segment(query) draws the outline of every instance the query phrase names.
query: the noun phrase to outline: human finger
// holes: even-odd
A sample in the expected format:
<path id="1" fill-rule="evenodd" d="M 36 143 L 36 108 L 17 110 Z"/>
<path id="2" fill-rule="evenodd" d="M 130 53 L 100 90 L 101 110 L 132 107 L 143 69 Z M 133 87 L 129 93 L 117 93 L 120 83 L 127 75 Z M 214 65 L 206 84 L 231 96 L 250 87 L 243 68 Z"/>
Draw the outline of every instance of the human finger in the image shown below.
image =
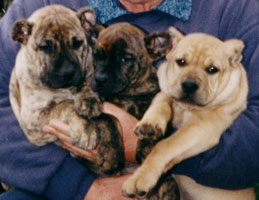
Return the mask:
<path id="1" fill-rule="evenodd" d="M 62 143 L 66 142 L 68 143 L 72 143 L 71 139 L 68 133 L 68 136 L 66 132 L 65 134 L 64 131 L 62 132 L 52 126 L 48 124 L 46 125 L 44 125 L 42 129 L 44 133 L 51 134 L 57 136 L 61 142 Z"/>
<path id="2" fill-rule="evenodd" d="M 75 155 L 91 161 L 95 161 L 96 157 L 97 157 L 98 151 L 96 149 L 90 150 L 85 150 L 78 147 L 70 143 L 65 142 L 64 144 L 63 142 L 63 148 L 69 151 Z"/>
<path id="3" fill-rule="evenodd" d="M 50 119 L 49 125 L 55 129 L 59 132 L 64 134 L 68 136 L 70 136 L 70 129 L 69 125 L 61 120 L 57 119 L 52 119 L 51 121 Z"/>

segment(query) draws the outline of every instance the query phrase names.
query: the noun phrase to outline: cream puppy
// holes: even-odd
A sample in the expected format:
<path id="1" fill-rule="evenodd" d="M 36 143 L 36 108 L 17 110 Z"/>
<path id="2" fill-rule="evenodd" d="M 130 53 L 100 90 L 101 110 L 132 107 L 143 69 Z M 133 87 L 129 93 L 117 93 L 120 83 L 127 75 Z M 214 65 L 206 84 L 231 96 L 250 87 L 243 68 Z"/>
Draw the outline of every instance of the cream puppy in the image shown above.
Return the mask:
<path id="1" fill-rule="evenodd" d="M 178 129 L 173 135 L 161 141 L 156 145 L 140 167 L 125 183 L 123 189 L 123 194 L 130 197 L 145 197 L 156 185 L 162 174 L 166 172 L 179 162 L 212 148 L 217 145 L 222 134 L 246 107 L 247 101 L 248 88 L 247 75 L 241 63 L 242 57 L 241 53 L 244 47 L 243 42 L 235 39 L 229 40 L 224 42 L 212 36 L 206 34 L 198 33 L 191 34 L 184 36 L 174 28 L 170 27 L 168 31 L 172 38 L 173 48 L 167 56 L 167 61 L 159 68 L 158 75 L 161 92 L 157 94 L 148 110 L 145 114 L 142 120 L 138 123 L 135 131 L 141 139 L 146 138 L 154 139 L 159 135 L 165 132 L 168 122 L 172 121 L 173 126 Z M 200 185 L 190 178 L 185 176 L 174 175 L 180 188 L 181 199 L 208 200 L 219 199 L 224 200 L 255 199 L 253 189 L 251 188 L 242 190 L 234 191 L 208 187 Z"/>

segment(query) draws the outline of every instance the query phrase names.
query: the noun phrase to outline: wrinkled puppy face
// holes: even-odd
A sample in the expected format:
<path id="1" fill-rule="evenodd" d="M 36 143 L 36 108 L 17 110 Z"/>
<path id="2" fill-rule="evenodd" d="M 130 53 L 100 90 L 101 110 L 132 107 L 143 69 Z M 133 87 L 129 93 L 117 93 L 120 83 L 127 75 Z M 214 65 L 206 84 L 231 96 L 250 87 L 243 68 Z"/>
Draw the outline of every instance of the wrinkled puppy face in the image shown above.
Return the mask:
<path id="1" fill-rule="evenodd" d="M 91 53 L 86 37 L 86 31 L 84 25 L 86 18 L 81 17 L 87 13 L 93 14 L 95 18 L 93 11 L 89 9 L 77 13 L 68 8 L 61 6 L 49 6 L 37 11 L 27 20 L 17 22 L 14 28 L 13 38 L 24 45 L 23 48 L 26 48 L 27 53 L 30 57 L 30 62 L 36 68 L 30 70 L 35 76 L 41 79 L 42 83 L 51 88 L 66 88 L 80 85 L 84 80 L 87 70 L 87 63 L 88 57 Z"/>
<path id="2" fill-rule="evenodd" d="M 142 31 L 135 27 L 129 24 L 123 23 L 119 23 L 111 26 L 101 31 L 97 40 L 94 50 L 94 62 L 95 70 L 94 77 L 92 80 L 92 88 L 96 91 L 103 96 L 108 96 L 113 95 L 119 93 L 126 93 L 131 87 L 135 86 L 134 84 L 140 80 L 138 79 L 144 75 L 149 67 L 145 64 L 150 62 L 150 58 L 147 52 L 145 47 L 144 40 L 145 35 Z"/>
<path id="3" fill-rule="evenodd" d="M 170 52 L 167 57 L 168 62 L 162 65 L 158 73 L 160 86 L 163 91 L 173 98 L 181 102 L 197 106 L 205 106 L 213 101 L 218 96 L 224 92 L 228 92 L 225 89 L 230 82 L 230 80 L 235 83 L 234 79 L 238 79 L 240 77 L 231 77 L 237 63 L 239 63 L 241 59 L 241 52 L 243 48 L 243 43 L 238 40 L 232 40 L 224 42 L 214 37 L 204 34 L 196 33 L 198 34 L 192 34 L 178 38 L 178 43 L 175 49 Z M 233 84 L 233 88 L 237 87 Z M 228 87 L 228 91 L 232 89 Z"/>

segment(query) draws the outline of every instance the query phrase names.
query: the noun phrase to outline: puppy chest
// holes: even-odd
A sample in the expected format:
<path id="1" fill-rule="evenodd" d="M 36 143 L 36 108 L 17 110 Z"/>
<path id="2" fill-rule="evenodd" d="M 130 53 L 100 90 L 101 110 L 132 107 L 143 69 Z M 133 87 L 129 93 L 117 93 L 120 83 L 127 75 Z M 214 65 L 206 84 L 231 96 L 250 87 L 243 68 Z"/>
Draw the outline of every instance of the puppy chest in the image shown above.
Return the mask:
<path id="1" fill-rule="evenodd" d="M 179 128 L 181 127 L 191 118 L 192 114 L 189 110 L 184 109 L 180 106 L 177 104 L 173 103 L 172 107 L 174 115 L 173 113 L 173 122 L 172 120 L 173 127 Z"/>

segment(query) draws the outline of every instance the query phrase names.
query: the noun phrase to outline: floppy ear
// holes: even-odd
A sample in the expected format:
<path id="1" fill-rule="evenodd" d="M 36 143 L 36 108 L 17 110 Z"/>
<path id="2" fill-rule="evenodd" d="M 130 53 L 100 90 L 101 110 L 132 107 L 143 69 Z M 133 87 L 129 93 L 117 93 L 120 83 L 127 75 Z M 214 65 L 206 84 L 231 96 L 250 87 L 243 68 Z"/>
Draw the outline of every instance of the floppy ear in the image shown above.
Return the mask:
<path id="1" fill-rule="evenodd" d="M 14 25 L 13 27 L 12 34 L 12 38 L 14 41 L 24 45 L 26 44 L 28 40 L 30 35 L 31 35 L 32 31 L 33 24 L 24 19 L 20 20 L 17 20 Z"/>
<path id="2" fill-rule="evenodd" d="M 102 25 L 98 24 L 96 24 L 96 16 L 95 12 L 92 8 L 88 7 L 84 7 L 79 10 L 78 10 L 76 14 L 80 21 L 82 26 L 86 33 L 87 39 L 90 45 L 93 46 L 95 43 L 100 32 L 104 27 Z"/>
<path id="3" fill-rule="evenodd" d="M 171 27 L 165 32 L 160 32 L 154 33 L 145 37 L 145 45 L 147 50 L 151 57 L 151 58 L 155 58 L 154 59 L 159 57 L 166 56 L 170 50 L 175 48 L 179 39 L 178 37 L 183 36 L 181 33 L 174 28 L 172 27 Z"/>
<path id="4" fill-rule="evenodd" d="M 244 48 L 244 44 L 243 41 L 236 39 L 230 39 L 232 40 L 228 40 L 224 42 L 227 50 L 226 50 L 229 57 L 229 61 L 232 65 L 233 64 L 241 62 L 242 58 L 242 52 Z"/>

